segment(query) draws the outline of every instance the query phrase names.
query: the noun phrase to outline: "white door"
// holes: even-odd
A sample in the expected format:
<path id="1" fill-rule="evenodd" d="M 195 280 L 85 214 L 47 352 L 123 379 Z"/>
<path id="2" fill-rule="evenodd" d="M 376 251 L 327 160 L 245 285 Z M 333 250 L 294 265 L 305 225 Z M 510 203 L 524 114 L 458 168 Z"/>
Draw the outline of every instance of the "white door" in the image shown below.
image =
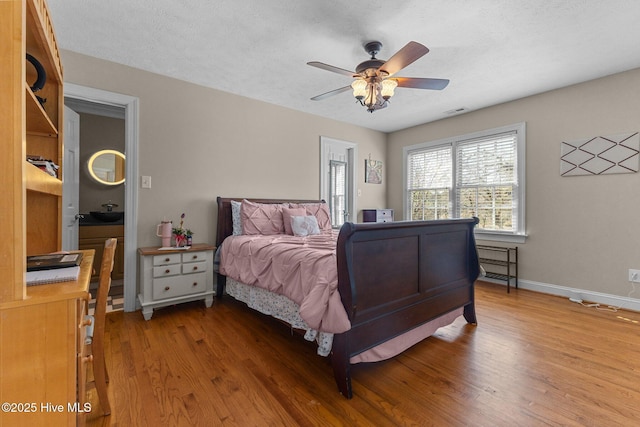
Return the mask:
<path id="1" fill-rule="evenodd" d="M 79 198 L 79 125 L 80 120 L 79 116 L 76 112 L 65 106 L 64 111 L 64 143 L 63 166 L 62 223 L 62 250 L 78 250 Z"/>

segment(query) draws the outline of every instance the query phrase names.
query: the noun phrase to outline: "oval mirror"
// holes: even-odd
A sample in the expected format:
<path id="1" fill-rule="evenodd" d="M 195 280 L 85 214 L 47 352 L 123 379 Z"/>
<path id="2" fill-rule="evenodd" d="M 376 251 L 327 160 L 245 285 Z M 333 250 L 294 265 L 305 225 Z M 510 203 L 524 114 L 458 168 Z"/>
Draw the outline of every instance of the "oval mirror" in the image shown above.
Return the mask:
<path id="1" fill-rule="evenodd" d="M 96 152 L 90 158 L 88 162 L 88 167 L 90 175 L 98 182 L 107 185 L 117 185 L 122 184 L 125 180 L 125 155 L 119 151 L 107 149 Z"/>

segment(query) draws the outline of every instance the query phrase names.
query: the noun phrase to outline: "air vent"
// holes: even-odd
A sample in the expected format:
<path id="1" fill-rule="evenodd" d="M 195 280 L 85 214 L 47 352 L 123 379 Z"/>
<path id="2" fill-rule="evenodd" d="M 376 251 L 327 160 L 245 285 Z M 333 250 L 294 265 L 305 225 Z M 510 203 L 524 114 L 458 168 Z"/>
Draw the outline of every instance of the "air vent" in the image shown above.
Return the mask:
<path id="1" fill-rule="evenodd" d="M 459 108 L 453 109 L 445 112 L 444 114 L 449 115 L 460 114 L 468 111 L 469 110 L 465 107 L 461 107 Z"/>

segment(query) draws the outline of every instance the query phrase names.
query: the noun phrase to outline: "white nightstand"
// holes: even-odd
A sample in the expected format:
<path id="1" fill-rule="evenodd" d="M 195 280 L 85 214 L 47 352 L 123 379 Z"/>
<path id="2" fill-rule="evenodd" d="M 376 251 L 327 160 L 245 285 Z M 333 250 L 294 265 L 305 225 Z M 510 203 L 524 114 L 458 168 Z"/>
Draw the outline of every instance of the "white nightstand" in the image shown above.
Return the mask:
<path id="1" fill-rule="evenodd" d="M 207 308 L 211 307 L 215 293 L 213 289 L 213 260 L 215 247 L 205 244 L 193 244 L 190 249 L 182 250 L 160 250 L 156 247 L 139 248 L 140 264 L 139 273 L 141 290 L 139 296 L 143 316 L 145 320 L 149 320 L 152 316 L 154 308 L 203 299 Z"/>
<path id="2" fill-rule="evenodd" d="M 363 222 L 394 222 L 394 213 L 393 209 L 363 209 Z"/>

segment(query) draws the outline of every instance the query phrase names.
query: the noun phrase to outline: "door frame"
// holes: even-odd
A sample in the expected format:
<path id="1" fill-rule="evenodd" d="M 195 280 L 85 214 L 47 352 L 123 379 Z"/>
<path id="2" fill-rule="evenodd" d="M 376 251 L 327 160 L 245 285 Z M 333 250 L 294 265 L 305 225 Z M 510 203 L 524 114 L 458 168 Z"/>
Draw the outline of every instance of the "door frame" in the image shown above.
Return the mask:
<path id="1" fill-rule="evenodd" d="M 138 208 L 138 190 L 137 186 L 138 168 L 139 122 L 139 98 L 98 89 L 87 87 L 65 82 L 64 87 L 64 96 L 93 103 L 121 107 L 125 109 L 125 147 L 126 163 L 125 168 L 126 172 L 125 189 L 125 233 L 124 256 L 124 311 L 135 311 L 136 307 L 137 275 L 137 230 Z"/>
<path id="2" fill-rule="evenodd" d="M 348 221 L 353 222 L 357 222 L 357 174 L 358 144 L 324 136 L 320 136 L 320 197 L 326 201 L 328 201 L 330 191 L 329 176 L 330 146 L 339 146 L 347 151 L 347 160 L 349 172 L 348 176 L 349 182 L 349 188 L 348 201 L 347 205 L 349 210 L 349 216 Z"/>

